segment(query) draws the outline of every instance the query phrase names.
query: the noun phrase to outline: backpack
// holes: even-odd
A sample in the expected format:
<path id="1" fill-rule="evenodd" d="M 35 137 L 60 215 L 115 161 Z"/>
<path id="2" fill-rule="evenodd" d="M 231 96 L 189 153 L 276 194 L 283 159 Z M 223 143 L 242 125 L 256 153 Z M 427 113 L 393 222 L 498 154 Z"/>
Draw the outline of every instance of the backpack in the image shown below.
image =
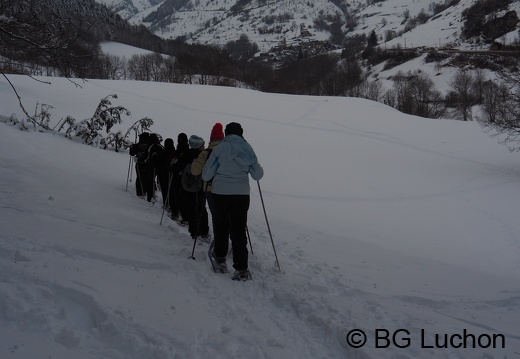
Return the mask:
<path id="1" fill-rule="evenodd" d="M 172 168 L 172 160 L 178 156 L 174 153 L 164 153 L 162 158 L 161 165 L 161 170 L 168 174 Z"/>
<path id="2" fill-rule="evenodd" d="M 154 143 L 148 148 L 148 152 L 146 161 L 154 168 L 157 169 L 157 162 L 159 158 L 159 154 L 165 149 L 160 144 Z"/>
<path id="3" fill-rule="evenodd" d="M 141 164 L 146 162 L 146 161 L 148 158 L 148 144 L 144 143 L 142 143 L 138 144 L 137 162 Z"/>
<path id="4" fill-rule="evenodd" d="M 201 175 L 197 176 L 193 175 L 191 172 L 191 164 L 193 163 L 189 162 L 191 163 L 186 164 L 182 172 L 181 177 L 181 181 L 183 189 L 188 192 L 197 192 L 201 190 L 202 186 L 202 180 Z"/>

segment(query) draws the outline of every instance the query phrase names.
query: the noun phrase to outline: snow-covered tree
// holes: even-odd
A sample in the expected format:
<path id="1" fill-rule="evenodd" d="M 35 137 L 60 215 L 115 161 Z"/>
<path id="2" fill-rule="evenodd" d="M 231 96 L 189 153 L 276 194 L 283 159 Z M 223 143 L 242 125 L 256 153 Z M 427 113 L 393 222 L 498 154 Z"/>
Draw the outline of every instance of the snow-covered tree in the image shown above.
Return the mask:
<path id="1" fill-rule="evenodd" d="M 138 135 L 142 133 L 150 131 L 150 127 L 154 124 L 153 120 L 147 117 L 145 117 L 135 122 L 127 131 L 123 137 L 122 147 L 127 148 L 132 144 L 132 140 L 130 137 L 132 132 L 134 133 L 134 137 L 133 142 L 137 142 Z"/>
<path id="2" fill-rule="evenodd" d="M 109 135 L 105 138 L 101 139 L 100 143 L 100 147 L 103 149 L 108 149 L 106 148 L 110 147 L 114 148 L 115 152 L 119 152 L 120 149 L 123 148 L 129 147 L 129 144 L 125 142 L 125 139 L 122 133 L 122 131 L 118 131 L 115 133 L 109 133 Z"/>
<path id="3" fill-rule="evenodd" d="M 93 116 L 73 125 L 67 130 L 66 135 L 71 138 L 73 136 L 80 137 L 84 143 L 98 147 L 102 145 L 101 141 L 103 138 L 101 131 L 104 130 L 108 135 L 113 125 L 122 123 L 121 115 L 130 115 L 130 111 L 121 106 L 113 106 L 109 98 L 117 98 L 116 94 L 106 96 L 106 97 L 101 100 Z"/>

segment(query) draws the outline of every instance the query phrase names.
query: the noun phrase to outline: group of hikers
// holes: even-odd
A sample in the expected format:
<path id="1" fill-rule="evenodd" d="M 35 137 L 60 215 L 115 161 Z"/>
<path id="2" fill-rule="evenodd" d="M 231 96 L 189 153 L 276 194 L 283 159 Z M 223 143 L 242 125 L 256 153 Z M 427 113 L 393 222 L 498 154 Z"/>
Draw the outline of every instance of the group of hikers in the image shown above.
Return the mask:
<path id="1" fill-rule="evenodd" d="M 224 129 L 222 124 L 217 121 L 212 128 L 207 148 L 203 138 L 196 135 L 187 136 L 184 132 L 178 135 L 176 148 L 172 138 L 166 138 L 163 146 L 159 134 L 145 132 L 140 134 L 138 142 L 130 147 L 129 154 L 134 157 L 136 165 L 136 195 L 154 203 L 156 198 L 155 191 L 157 187 L 161 190 L 163 207 L 172 219 L 182 225 L 187 225 L 189 233 L 194 240 L 210 241 L 208 214 L 206 207 L 207 202 L 211 216 L 213 228 L 214 248 L 211 259 L 216 272 L 227 273 L 226 258 L 231 240 L 234 274 L 232 279 L 245 281 L 253 278 L 248 268 L 247 229 L 247 217 L 250 201 L 249 175 L 258 182 L 263 176 L 263 169 L 259 162 L 253 149 L 243 136 L 243 129 L 239 123 L 231 122 Z"/>

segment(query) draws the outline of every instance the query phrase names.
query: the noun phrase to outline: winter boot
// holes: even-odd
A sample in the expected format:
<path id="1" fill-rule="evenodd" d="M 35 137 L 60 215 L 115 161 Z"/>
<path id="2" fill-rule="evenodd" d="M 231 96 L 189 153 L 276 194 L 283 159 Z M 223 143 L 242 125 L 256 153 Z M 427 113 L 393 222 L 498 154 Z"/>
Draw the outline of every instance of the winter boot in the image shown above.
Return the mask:
<path id="1" fill-rule="evenodd" d="M 245 281 L 252 280 L 252 276 L 249 270 L 247 269 L 245 270 L 235 270 L 232 280 L 239 281 Z"/>

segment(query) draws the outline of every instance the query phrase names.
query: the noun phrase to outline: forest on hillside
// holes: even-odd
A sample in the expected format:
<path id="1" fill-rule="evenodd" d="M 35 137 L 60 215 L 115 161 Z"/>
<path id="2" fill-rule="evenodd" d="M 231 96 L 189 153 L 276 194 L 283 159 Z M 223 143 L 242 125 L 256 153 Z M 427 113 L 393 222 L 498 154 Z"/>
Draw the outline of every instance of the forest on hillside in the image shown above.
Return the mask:
<path id="1" fill-rule="evenodd" d="M 353 96 L 383 102 L 403 112 L 429 118 L 449 117 L 467 121 L 473 119 L 472 108 L 477 105 L 481 107 L 485 125 L 509 124 L 519 119 L 519 101 L 518 84 L 518 47 L 514 56 L 497 57 L 485 54 L 448 54 L 430 50 L 424 61 L 440 63 L 450 56 L 453 64 L 459 64 L 460 69 L 452 80 L 448 93 L 441 93 L 427 74 L 417 71 L 404 73 L 398 72 L 392 77 L 393 87 L 385 90 L 378 81 L 367 80 L 364 69 L 383 63 L 386 70 L 422 55 L 418 49 L 381 49 L 374 34 L 343 37 L 341 51 L 324 51 L 314 55 L 300 51 L 273 63 L 255 55 L 259 48 L 244 35 L 222 47 L 188 44 L 181 38 L 167 40 L 154 35 L 145 27 L 132 25 L 96 1 L 52 0 L 28 1 L 0 2 L 0 73 L 4 76 L 11 74 L 24 74 L 32 76 L 58 76 L 72 78 L 88 78 L 150 81 L 223 86 L 243 86 L 266 92 L 323 96 Z M 482 39 L 489 42 L 502 31 L 507 31 L 519 19 L 513 11 L 487 21 L 484 14 L 499 11 L 511 0 L 499 1 L 481 0 L 464 12 L 463 36 L 482 35 Z M 101 50 L 100 44 L 106 41 L 114 41 L 153 51 L 148 55 L 136 55 L 128 59 L 105 54 Z M 488 80 L 483 73 L 486 68 L 499 74 L 501 81 Z"/>

